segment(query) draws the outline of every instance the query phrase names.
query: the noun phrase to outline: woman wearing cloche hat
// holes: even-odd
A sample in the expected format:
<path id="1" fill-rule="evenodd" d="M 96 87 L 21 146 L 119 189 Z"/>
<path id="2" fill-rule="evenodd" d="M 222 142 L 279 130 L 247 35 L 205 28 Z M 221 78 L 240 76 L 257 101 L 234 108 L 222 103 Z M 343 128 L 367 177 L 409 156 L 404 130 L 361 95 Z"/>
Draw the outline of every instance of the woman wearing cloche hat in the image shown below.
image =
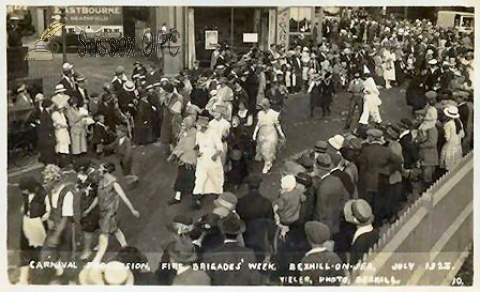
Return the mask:
<path id="1" fill-rule="evenodd" d="M 453 106 L 449 106 L 444 109 L 444 114 L 446 117 L 446 122 L 444 125 L 445 139 L 446 141 L 442 148 L 440 156 L 440 168 L 448 171 L 452 169 L 458 162 L 462 157 L 462 149 L 461 140 L 465 135 L 462 124 L 459 118 L 460 118 L 459 112 L 457 107 Z"/>

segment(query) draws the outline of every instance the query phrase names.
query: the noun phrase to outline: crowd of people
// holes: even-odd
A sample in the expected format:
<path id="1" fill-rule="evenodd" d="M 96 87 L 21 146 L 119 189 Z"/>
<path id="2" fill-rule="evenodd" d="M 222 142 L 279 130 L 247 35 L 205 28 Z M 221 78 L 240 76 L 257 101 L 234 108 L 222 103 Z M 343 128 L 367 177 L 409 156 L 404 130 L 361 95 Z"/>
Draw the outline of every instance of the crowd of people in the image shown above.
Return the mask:
<path id="1" fill-rule="evenodd" d="M 298 43 L 288 50 L 273 44 L 267 52 L 255 48 L 238 59 L 227 45 L 219 45 L 212 55 L 210 68 L 201 68 L 199 61 L 173 78 L 165 78 L 161 71 L 137 61 L 130 77 L 119 65 L 111 81 L 103 86 L 103 93 L 90 95 L 83 76 L 78 75 L 71 64 L 63 64 L 63 74 L 52 98 L 38 94 L 33 102 L 22 86 L 17 90 L 23 101 L 35 105 L 34 118 L 39 121 L 38 148 L 44 165 L 43 182 L 31 177 L 23 178 L 20 187 L 24 195 L 20 283 L 47 283 L 51 281 L 85 284 L 194 285 L 301 285 L 281 281 L 289 276 L 302 278 L 302 285 L 337 285 L 341 282 L 320 282 L 321 277 L 347 276 L 349 272 L 342 263 L 353 267 L 378 240 L 380 227 L 394 221 L 412 194 L 420 194 L 445 172 L 454 168 L 462 156 L 473 149 L 473 38 L 456 31 L 435 28 L 430 22 L 387 19 L 377 21 L 352 17 L 349 22 L 326 23 L 325 39 L 318 45 Z M 117 214 L 120 200 L 126 204 L 133 216 L 140 216 L 126 195 L 120 180 L 133 188 L 138 179 L 134 172 L 133 147 L 152 143 L 161 146 L 169 163 L 177 163 L 178 169 L 169 205 L 180 203 L 185 196 L 192 195 L 197 209 L 202 208 L 204 196 L 215 195 L 214 209 L 197 220 L 183 214 L 174 217 L 158 269 L 129 269 L 132 263 L 149 263 L 140 251 L 130 246 L 119 228 Z M 342 90 L 349 93 L 349 110 L 343 133 L 318 142 L 309 149 L 288 159 L 284 164 L 279 196 L 271 201 L 261 195 L 262 175 L 271 172 L 278 151 L 286 145 L 287 138 L 281 126 L 286 100 L 291 93 L 303 92 L 310 94 L 310 117 L 320 106 L 324 116 L 330 115 L 332 101 Z M 379 109 L 383 90 L 402 85 L 406 78 L 410 79 L 406 91 L 407 103 L 413 107 L 414 118 L 406 118 L 394 124 L 383 122 Z M 56 266 L 36 280 L 31 262 L 67 260 L 82 260 L 84 267 L 72 276 L 67 269 Z M 109 263 L 98 269 L 108 248 L 110 235 L 115 235 L 122 248 Z M 103 156 L 117 155 L 124 176 L 115 178 L 115 164 L 102 162 Z M 248 194 L 240 198 L 235 194 L 243 183 L 249 186 Z M 261 271 L 251 267 L 255 263 L 265 263 L 276 268 Z M 251 171 L 254 161 L 263 161 L 262 174 Z M 76 256 L 76 237 L 81 234 L 83 251 Z M 358 127 L 350 131 L 358 107 Z M 314 268 L 292 268 L 291 264 Z"/>

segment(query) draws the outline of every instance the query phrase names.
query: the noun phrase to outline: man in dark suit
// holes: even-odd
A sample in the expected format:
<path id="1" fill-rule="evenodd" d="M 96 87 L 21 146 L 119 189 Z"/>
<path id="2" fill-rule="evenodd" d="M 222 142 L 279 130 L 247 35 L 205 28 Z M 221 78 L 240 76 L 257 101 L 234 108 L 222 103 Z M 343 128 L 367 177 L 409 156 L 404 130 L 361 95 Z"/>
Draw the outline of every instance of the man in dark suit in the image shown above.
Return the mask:
<path id="1" fill-rule="evenodd" d="M 373 228 L 372 223 L 374 221 L 374 217 L 371 206 L 364 200 L 360 199 L 358 200 L 352 200 L 347 202 L 344 209 L 345 220 L 350 223 L 355 224 L 357 227 L 352 239 L 350 249 L 349 263 L 352 265 L 356 265 L 363 256 L 379 239 L 379 231 Z"/>
<path id="2" fill-rule="evenodd" d="M 294 75 L 295 80 L 295 84 L 294 91 L 298 93 L 299 92 L 301 91 L 302 78 L 302 71 L 301 50 L 301 46 L 297 46 L 295 50 L 295 54 L 292 57 L 292 72 Z"/>
<path id="3" fill-rule="evenodd" d="M 305 231 L 307 239 L 312 248 L 311 250 L 307 252 L 301 261 L 304 267 L 313 264 L 317 265 L 322 264 L 330 266 L 341 264 L 341 261 L 337 254 L 330 250 L 327 243 L 330 239 L 330 231 L 327 225 L 317 221 L 310 221 L 305 224 Z M 342 277 L 345 275 L 342 269 L 305 269 L 300 273 L 304 280 L 303 286 L 340 286 L 341 281 L 323 282 L 319 279 L 330 277 L 335 277 L 339 276 Z"/>
<path id="4" fill-rule="evenodd" d="M 40 162 L 46 165 L 51 164 L 56 164 L 57 160 L 55 150 L 56 143 L 55 132 L 51 115 L 55 106 L 51 100 L 48 99 L 43 101 L 39 116 L 39 125 L 37 129 L 37 144 L 40 154 Z"/>
<path id="5" fill-rule="evenodd" d="M 246 178 L 249 189 L 248 194 L 239 199 L 236 209 L 237 213 L 246 225 L 246 230 L 243 234 L 244 241 L 246 246 L 253 249 L 258 260 L 262 262 L 268 253 L 273 242 L 273 237 L 275 232 L 274 215 L 271 202 L 267 198 L 263 197 L 259 191 L 259 188 L 262 182 L 261 176 L 254 174 Z"/>
<path id="6" fill-rule="evenodd" d="M 380 224 L 384 216 L 385 208 L 382 203 L 386 201 L 380 197 L 385 194 L 389 184 L 389 177 L 392 171 L 393 172 L 401 169 L 402 161 L 401 157 L 393 154 L 385 144 L 385 142 L 382 131 L 378 129 L 371 129 L 367 131 L 368 140 L 369 144 L 362 149 L 359 158 L 359 180 L 362 180 L 365 184 L 365 192 L 359 196 L 362 197 L 372 206 L 377 219 L 376 223 Z"/>
<path id="7" fill-rule="evenodd" d="M 76 96 L 77 90 L 77 86 L 73 70 L 73 65 L 69 63 L 64 63 L 62 67 L 63 71 L 63 72 L 60 82 L 59 80 L 59 84 L 62 84 L 65 89 L 66 89 L 65 94 L 71 97 L 72 97 Z"/>
<path id="8" fill-rule="evenodd" d="M 255 112 L 257 104 L 256 103 L 256 98 L 258 93 L 259 87 L 259 82 L 258 77 L 256 73 L 256 69 L 254 66 L 252 61 L 249 61 L 249 66 L 247 72 L 245 72 L 246 76 L 246 79 L 243 85 L 243 86 L 247 93 L 249 98 L 248 103 L 248 108 L 251 112 Z"/>
<path id="9" fill-rule="evenodd" d="M 218 286 L 235 286 L 258 285 L 262 284 L 260 275 L 257 271 L 249 269 L 248 264 L 256 262 L 255 256 L 252 250 L 241 245 L 237 238 L 241 234 L 245 231 L 245 224 L 236 213 L 232 213 L 218 222 L 219 228 L 225 239 L 223 244 L 217 248 L 212 250 L 204 255 L 203 262 L 208 264 L 221 265 L 228 264 L 228 269 L 209 270 L 208 272 L 211 279 L 211 284 Z M 242 263 L 239 269 L 235 269 L 238 263 Z"/>
<path id="10" fill-rule="evenodd" d="M 191 83 L 194 84 L 195 84 L 202 74 L 203 72 L 202 68 L 200 68 L 200 61 L 196 59 L 193 65 L 193 68 L 189 70 L 189 74 Z"/>
<path id="11" fill-rule="evenodd" d="M 116 93 L 121 92 L 123 89 L 123 84 L 128 80 L 124 72 L 125 72 L 125 70 L 123 66 L 118 66 L 115 70 L 115 75 L 113 79 L 111 81 L 113 92 Z"/>
<path id="12" fill-rule="evenodd" d="M 341 169 L 337 167 L 333 169 L 330 165 L 330 171 L 321 177 L 317 187 L 316 200 L 316 206 L 313 218 L 315 220 L 326 224 L 336 240 L 338 234 L 340 230 L 341 217 L 344 205 L 353 196 L 355 189 L 354 185 L 349 176 Z"/>
<path id="13" fill-rule="evenodd" d="M 423 82 L 423 88 L 426 92 L 431 90 L 435 91 L 440 88 L 440 84 L 439 84 L 442 73 L 440 69 L 437 65 L 438 61 L 435 59 L 431 59 L 433 60 L 428 61 L 428 66 L 426 74 L 424 77 Z"/>
<path id="14" fill-rule="evenodd" d="M 248 194 L 239 199 L 237 204 L 236 211 L 239 215 L 247 224 L 251 220 L 262 218 L 273 219 L 274 218 L 272 206 L 271 202 L 267 198 L 263 197 L 259 191 L 260 186 L 262 182 L 261 176 L 254 174 L 246 178 L 249 189 Z"/>
<path id="15" fill-rule="evenodd" d="M 77 78 L 77 85 L 76 92 L 75 96 L 77 100 L 77 105 L 78 107 L 82 107 L 84 105 L 85 101 L 89 102 L 89 97 L 88 92 L 86 86 L 85 78 L 80 76 L 80 77 Z"/>

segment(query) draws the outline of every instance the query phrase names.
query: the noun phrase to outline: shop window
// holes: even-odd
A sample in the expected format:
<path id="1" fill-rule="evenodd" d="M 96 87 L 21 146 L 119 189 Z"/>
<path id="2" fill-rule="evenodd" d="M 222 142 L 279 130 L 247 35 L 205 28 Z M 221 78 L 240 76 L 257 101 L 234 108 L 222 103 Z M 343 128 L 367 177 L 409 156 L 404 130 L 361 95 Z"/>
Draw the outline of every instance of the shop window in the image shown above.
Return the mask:
<path id="1" fill-rule="evenodd" d="M 310 33 L 312 29 L 312 9 L 314 8 L 308 7 L 294 7 L 290 9 L 290 33 Z"/>

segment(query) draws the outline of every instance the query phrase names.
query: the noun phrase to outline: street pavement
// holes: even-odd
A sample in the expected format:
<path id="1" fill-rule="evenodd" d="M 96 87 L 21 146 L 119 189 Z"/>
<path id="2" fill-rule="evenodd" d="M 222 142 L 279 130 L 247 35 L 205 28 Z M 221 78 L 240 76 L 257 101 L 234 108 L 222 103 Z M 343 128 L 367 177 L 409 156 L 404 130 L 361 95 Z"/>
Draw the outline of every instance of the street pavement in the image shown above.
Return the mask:
<path id="1" fill-rule="evenodd" d="M 167 162 L 165 156 L 157 143 L 145 146 L 139 146 L 134 148 L 134 171 L 139 177 L 139 184 L 135 187 L 125 191 L 135 207 L 140 213 L 140 218 L 136 219 L 122 203 L 119 212 L 120 221 L 119 225 L 125 235 L 129 245 L 137 247 L 149 257 L 150 263 L 155 269 L 161 254 L 167 231 L 166 226 L 176 214 L 187 214 L 196 219 L 212 209 L 212 198 L 208 198 L 206 203 L 201 210 L 195 211 L 191 210 L 191 198 L 187 198 L 179 204 L 170 206 L 166 204 L 173 194 L 173 185 L 176 174 L 176 165 Z M 291 95 L 286 101 L 286 111 L 282 119 L 282 126 L 287 138 L 286 146 L 279 154 L 270 174 L 264 175 L 264 182 L 261 189 L 262 194 L 270 199 L 275 199 L 279 194 L 281 169 L 285 158 L 312 147 L 316 141 L 321 139 L 326 140 L 336 134 L 342 134 L 348 106 L 348 94 L 342 91 L 334 98 L 331 117 L 322 118 L 320 109 L 316 110 L 316 115 L 310 119 L 309 110 L 309 98 L 307 94 L 301 94 Z M 8 233 L 7 244 L 9 251 L 9 265 L 11 266 L 18 262 L 18 254 L 13 251 L 18 250 L 21 219 L 19 211 L 21 204 L 21 196 L 16 185 L 22 175 L 34 175 L 40 177 L 40 168 L 14 175 L 9 175 L 8 184 Z M 385 122 L 397 122 L 402 118 L 411 116 L 411 112 L 405 102 L 405 94 L 403 88 L 394 88 L 387 90 L 381 90 L 382 105 L 381 110 L 382 117 Z M 98 74 L 103 74 L 101 80 L 108 80 L 116 65 L 101 66 L 94 71 L 90 68 L 94 63 L 85 67 L 81 67 L 84 63 L 74 61 L 79 71 L 84 74 L 90 79 Z M 111 241 L 111 250 L 119 249 L 116 241 L 112 236 Z M 129 68 L 132 60 L 118 58 Z M 256 162 L 254 167 L 258 172 L 261 168 L 261 163 Z M 359 113 L 357 112 L 354 120 L 358 120 Z M 239 196 L 245 191 L 240 189 Z M 109 160 L 116 160 L 113 155 Z"/>

